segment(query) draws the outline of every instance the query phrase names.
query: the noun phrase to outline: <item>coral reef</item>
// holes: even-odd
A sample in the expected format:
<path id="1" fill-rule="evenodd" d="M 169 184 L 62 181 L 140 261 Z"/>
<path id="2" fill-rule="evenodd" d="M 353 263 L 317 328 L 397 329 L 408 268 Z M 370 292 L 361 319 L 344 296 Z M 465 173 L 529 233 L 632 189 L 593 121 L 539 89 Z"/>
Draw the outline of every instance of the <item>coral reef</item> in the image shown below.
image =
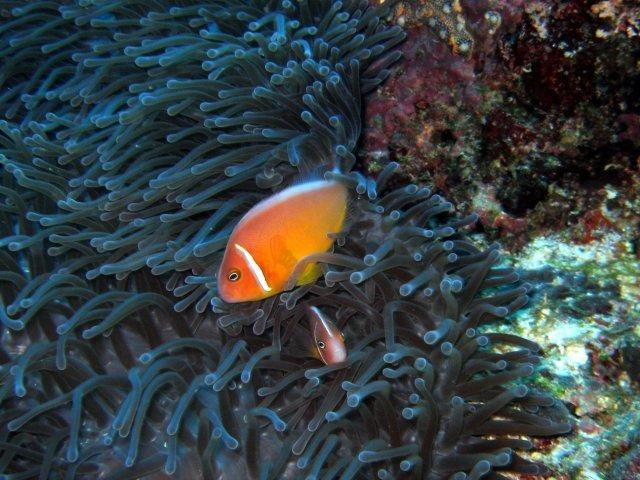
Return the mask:
<path id="1" fill-rule="evenodd" d="M 564 407 L 540 389 L 525 385 L 541 360 L 539 344 L 493 327 L 526 304 L 532 287 L 502 261 L 496 244 L 481 250 L 466 233 L 478 216 L 454 216 L 452 203 L 416 184 L 398 186 L 392 176 L 398 164 L 386 161 L 375 179 L 353 170 L 361 127 L 361 97 L 381 84 L 400 55 L 394 48 L 404 37 L 400 28 L 384 23 L 390 4 L 376 9 L 361 1 L 221 1 L 208 4 L 79 0 L 75 2 L 0 2 L 0 88 L 0 162 L 2 169 L 0 238 L 0 473 L 6 478 L 201 478 L 352 478 L 503 479 L 512 474 L 543 475 L 547 468 L 531 458 L 532 442 L 523 437 L 555 436 L 571 430 Z M 348 229 L 337 234 L 335 251 L 308 259 L 323 264 L 323 280 L 257 303 L 227 305 L 216 297 L 216 272 L 229 232 L 249 206 L 303 174 L 329 175 L 350 186 L 354 199 Z M 303 320 L 308 304 L 322 308 L 346 335 L 349 353 L 346 363 L 323 366 L 308 353 L 309 333 Z"/>
<path id="2" fill-rule="evenodd" d="M 384 85 L 366 99 L 361 168 L 375 173 L 390 159 L 401 163 L 410 181 L 427 181 L 464 211 L 480 214 L 476 231 L 491 241 L 498 238 L 520 268 L 536 270 L 548 263 L 556 270 L 552 286 L 540 288 L 530 308 L 520 310 L 501 331 L 536 339 L 546 355 L 535 382 L 565 402 L 577 419 L 576 434 L 558 441 L 537 443 L 533 458 L 545 461 L 553 470 L 553 478 L 560 480 L 637 479 L 640 462 L 637 431 L 640 394 L 638 389 L 640 232 L 640 105 L 638 98 L 640 46 L 638 32 L 639 7 L 637 1 L 480 0 L 460 2 L 467 32 L 474 38 L 474 49 L 467 55 L 456 54 L 422 21 L 419 2 L 406 3 L 404 8 L 395 10 L 395 19 L 405 25 L 408 36 L 399 65 Z"/>
<path id="3" fill-rule="evenodd" d="M 527 270 L 537 268 L 542 257 L 555 274 L 551 284 L 540 286 L 530 308 L 519 310 L 508 326 L 498 326 L 496 330 L 536 339 L 545 352 L 545 357 L 532 383 L 564 400 L 576 418 L 575 433 L 556 442 L 538 447 L 533 458 L 546 461 L 557 479 L 583 479 L 634 478 L 634 470 L 637 466 L 637 428 L 639 420 L 640 395 L 634 374 L 637 370 L 640 316 L 638 305 L 640 286 L 637 281 L 640 264 L 625 233 L 605 232 L 588 244 L 576 243 L 569 230 L 533 240 L 517 255 L 512 257 L 518 267 Z"/>
<path id="4" fill-rule="evenodd" d="M 604 192 L 611 187 L 628 199 L 636 197 L 639 180 L 638 104 L 640 46 L 637 35 L 638 13 L 637 1 L 562 1 L 483 0 L 459 3 L 467 30 L 475 43 L 468 55 L 455 54 L 423 20 L 420 3 L 409 3 L 395 14 L 406 25 L 408 39 L 402 47 L 405 58 L 386 84 L 366 101 L 365 141 L 362 150 L 364 167 L 375 172 L 381 159 L 398 160 L 413 179 L 433 184 L 464 210 L 480 212 L 482 230 L 506 243 L 510 248 L 520 248 L 533 234 L 561 230 L 567 223 L 580 229 L 595 210 L 604 210 L 609 200 Z"/>
<path id="5" fill-rule="evenodd" d="M 462 12 L 461 0 L 430 0 L 422 2 L 416 2 L 414 6 L 416 21 L 428 25 L 440 38 L 448 43 L 455 54 L 459 54 L 466 55 L 470 54 L 473 48 L 473 39 L 466 27 L 466 22 Z M 401 9 L 398 13 L 404 21 L 403 11 Z"/>

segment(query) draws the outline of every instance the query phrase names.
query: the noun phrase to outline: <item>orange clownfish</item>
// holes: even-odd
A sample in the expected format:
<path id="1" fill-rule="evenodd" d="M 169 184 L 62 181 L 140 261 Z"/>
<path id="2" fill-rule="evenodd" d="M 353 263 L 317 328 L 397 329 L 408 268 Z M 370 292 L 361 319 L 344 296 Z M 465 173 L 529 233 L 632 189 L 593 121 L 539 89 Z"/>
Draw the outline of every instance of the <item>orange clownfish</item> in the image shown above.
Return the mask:
<path id="1" fill-rule="evenodd" d="M 262 201 L 248 211 L 231 233 L 218 274 L 218 291 L 221 298 L 229 303 L 261 300 L 284 291 L 297 263 L 309 255 L 329 251 L 334 240 L 328 235 L 342 230 L 346 214 L 348 195 L 346 186 L 336 181 L 317 180 L 291 186 Z M 314 282 L 321 274 L 319 266 L 312 263 L 307 265 L 295 281 L 298 286 Z"/>
<path id="2" fill-rule="evenodd" d="M 344 361 L 347 357 L 347 352 L 342 332 L 323 314 L 321 310 L 314 306 L 307 308 L 314 345 L 313 352 L 315 356 L 328 365 Z"/>

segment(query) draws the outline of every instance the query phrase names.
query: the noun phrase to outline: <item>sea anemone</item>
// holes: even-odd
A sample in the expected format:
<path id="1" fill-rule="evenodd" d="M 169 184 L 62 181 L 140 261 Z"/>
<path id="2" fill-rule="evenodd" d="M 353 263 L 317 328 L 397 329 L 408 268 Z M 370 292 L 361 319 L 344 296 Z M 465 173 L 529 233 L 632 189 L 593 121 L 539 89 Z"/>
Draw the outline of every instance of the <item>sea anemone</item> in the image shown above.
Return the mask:
<path id="1" fill-rule="evenodd" d="M 508 266 L 501 265 L 497 246 L 480 251 L 462 232 L 476 217 L 456 218 L 449 202 L 416 185 L 389 187 L 395 164 L 389 164 L 375 180 L 352 171 L 360 132 L 361 96 L 381 83 L 399 55 L 392 48 L 403 39 L 402 31 L 383 22 L 388 8 L 371 8 L 366 1 L 219 1 L 206 4 L 80 0 L 76 2 L 0 2 L 2 63 L 0 70 L 0 163 L 2 167 L 0 239 L 0 472 L 7 478 L 138 478 L 163 472 L 183 478 L 470 478 L 505 478 L 503 472 L 541 474 L 545 469 L 518 454 L 532 445 L 521 436 L 556 435 L 570 430 L 554 400 L 519 383 L 539 362 L 538 344 L 512 335 L 490 333 L 486 324 L 525 305 L 528 288 Z M 306 260 L 321 263 L 325 273 L 320 281 L 253 304 L 227 305 L 217 298 L 215 273 L 232 227 L 253 204 L 299 175 L 315 171 L 351 185 L 354 199 L 348 227 L 337 235 L 335 250 Z M 310 356 L 304 309 L 314 304 L 331 316 L 346 335 L 350 355 L 345 363 L 324 366 Z"/>

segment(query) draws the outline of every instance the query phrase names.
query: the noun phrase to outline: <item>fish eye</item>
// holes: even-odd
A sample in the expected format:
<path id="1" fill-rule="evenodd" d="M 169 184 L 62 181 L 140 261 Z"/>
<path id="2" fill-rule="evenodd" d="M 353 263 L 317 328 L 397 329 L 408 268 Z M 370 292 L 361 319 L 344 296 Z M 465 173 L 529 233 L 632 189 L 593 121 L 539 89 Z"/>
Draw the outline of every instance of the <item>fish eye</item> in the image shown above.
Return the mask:
<path id="1" fill-rule="evenodd" d="M 325 343 L 322 341 L 318 341 L 317 344 L 318 348 L 323 349 L 325 348 Z"/>
<path id="2" fill-rule="evenodd" d="M 238 281 L 240 278 L 240 272 L 237 270 L 235 269 L 230 271 L 227 277 L 229 281 L 234 282 Z"/>

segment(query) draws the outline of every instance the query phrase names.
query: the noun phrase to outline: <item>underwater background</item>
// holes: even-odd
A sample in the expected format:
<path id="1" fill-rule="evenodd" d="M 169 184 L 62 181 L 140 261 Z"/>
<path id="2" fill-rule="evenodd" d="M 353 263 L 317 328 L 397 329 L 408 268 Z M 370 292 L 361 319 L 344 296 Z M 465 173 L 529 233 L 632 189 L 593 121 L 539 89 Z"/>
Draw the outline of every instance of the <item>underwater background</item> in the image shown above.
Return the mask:
<path id="1" fill-rule="evenodd" d="M 640 8 L 635 1 L 418 0 L 410 2 L 296 0 L 160 1 L 0 1 L 0 478 L 208 478 L 639 479 L 640 273 Z M 251 206 L 302 177 L 325 173 L 350 186 L 350 219 L 331 252 L 315 256 L 325 274 L 315 283 L 257 302 L 227 305 L 217 297 L 216 274 L 230 231 Z M 309 353 L 308 304 L 320 307 L 344 331 L 349 355 L 345 363 L 325 366 Z"/>

